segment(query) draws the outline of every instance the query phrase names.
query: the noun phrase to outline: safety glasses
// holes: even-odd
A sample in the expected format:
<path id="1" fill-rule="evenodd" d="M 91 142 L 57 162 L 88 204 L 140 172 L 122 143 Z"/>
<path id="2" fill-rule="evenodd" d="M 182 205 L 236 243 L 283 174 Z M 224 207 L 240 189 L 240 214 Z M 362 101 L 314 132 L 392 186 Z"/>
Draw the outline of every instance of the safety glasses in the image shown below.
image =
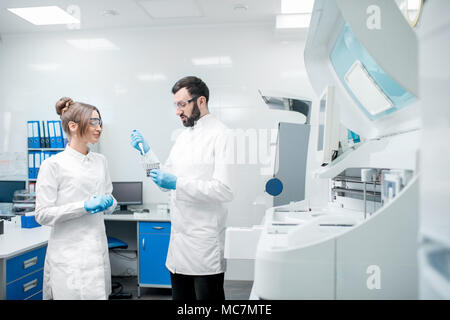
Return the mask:
<path id="1" fill-rule="evenodd" d="M 99 118 L 90 118 L 89 123 L 90 125 L 94 127 L 98 126 L 102 126 L 102 120 Z"/>
<path id="2" fill-rule="evenodd" d="M 178 109 L 178 108 L 182 109 L 180 108 L 185 108 L 187 105 L 199 97 L 197 96 L 194 97 L 188 100 L 184 101 L 174 102 L 174 107 Z"/>

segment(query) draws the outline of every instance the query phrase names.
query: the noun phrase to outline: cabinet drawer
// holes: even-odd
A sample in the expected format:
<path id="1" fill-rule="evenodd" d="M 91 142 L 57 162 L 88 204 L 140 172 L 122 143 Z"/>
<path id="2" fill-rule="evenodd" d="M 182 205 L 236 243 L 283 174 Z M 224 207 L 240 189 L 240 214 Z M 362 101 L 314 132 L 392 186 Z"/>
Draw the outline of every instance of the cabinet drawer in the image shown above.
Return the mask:
<path id="1" fill-rule="evenodd" d="M 45 259 L 46 250 L 47 246 L 43 246 L 10 259 L 6 260 L 6 283 L 9 283 L 39 269 L 43 268 Z"/>
<path id="2" fill-rule="evenodd" d="M 23 300 L 37 293 L 42 290 L 43 276 L 43 270 L 40 270 L 10 284 L 6 286 L 6 300 Z"/>
<path id="3" fill-rule="evenodd" d="M 25 300 L 43 300 L 43 293 L 41 290 L 40 292 L 32 296 L 31 296 Z"/>
<path id="4" fill-rule="evenodd" d="M 139 233 L 153 233 L 170 234 L 171 223 L 169 222 L 139 222 Z"/>

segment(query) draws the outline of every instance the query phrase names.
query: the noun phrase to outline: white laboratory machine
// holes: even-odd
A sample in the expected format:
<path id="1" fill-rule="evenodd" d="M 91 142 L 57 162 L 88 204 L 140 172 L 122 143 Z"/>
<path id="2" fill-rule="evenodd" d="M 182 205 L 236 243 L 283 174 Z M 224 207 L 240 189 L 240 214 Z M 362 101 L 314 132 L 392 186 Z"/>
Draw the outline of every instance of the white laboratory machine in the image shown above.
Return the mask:
<path id="1" fill-rule="evenodd" d="M 307 172 L 305 200 L 267 209 L 263 222 L 253 232 L 258 235 L 255 254 L 254 282 L 251 299 L 419 299 L 419 211 L 424 210 L 419 201 L 423 191 L 419 191 L 421 176 L 419 159 L 422 137 L 418 62 L 419 43 L 418 30 L 407 22 L 395 1 L 370 0 L 316 0 L 314 6 L 304 54 L 306 67 L 310 81 L 319 99 L 313 105 Z M 233 243 L 239 243 L 237 230 L 230 230 L 229 236 L 235 236 L 226 245 L 226 256 L 233 258 Z M 444 255 L 448 247 L 435 245 L 431 247 Z M 358 140 L 347 138 L 346 132 L 357 133 Z M 249 228 L 244 236 L 251 238 Z M 426 246 L 422 255 L 426 261 Z M 245 257 L 241 249 L 239 258 Z"/>
<path id="2" fill-rule="evenodd" d="M 418 31 L 419 47 L 419 71 L 420 105 L 422 124 L 422 136 L 420 150 L 420 159 L 421 177 L 420 181 L 419 250 L 419 299 L 450 299 L 450 152 L 450 144 L 448 140 L 450 133 L 450 108 L 448 107 L 450 99 L 450 41 L 450 20 L 447 15 L 450 10 L 450 1 L 442 0 L 435 0 L 425 2 L 421 19 L 421 27 Z"/>

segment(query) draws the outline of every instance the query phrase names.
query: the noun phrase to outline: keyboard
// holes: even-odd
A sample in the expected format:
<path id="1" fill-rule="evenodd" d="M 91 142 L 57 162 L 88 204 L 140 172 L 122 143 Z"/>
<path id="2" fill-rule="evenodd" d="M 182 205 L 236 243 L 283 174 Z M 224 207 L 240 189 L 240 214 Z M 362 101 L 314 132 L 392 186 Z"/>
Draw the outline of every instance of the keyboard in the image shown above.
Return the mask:
<path id="1" fill-rule="evenodd" d="M 135 214 L 131 211 L 114 211 L 113 214 L 116 215 L 132 215 Z"/>

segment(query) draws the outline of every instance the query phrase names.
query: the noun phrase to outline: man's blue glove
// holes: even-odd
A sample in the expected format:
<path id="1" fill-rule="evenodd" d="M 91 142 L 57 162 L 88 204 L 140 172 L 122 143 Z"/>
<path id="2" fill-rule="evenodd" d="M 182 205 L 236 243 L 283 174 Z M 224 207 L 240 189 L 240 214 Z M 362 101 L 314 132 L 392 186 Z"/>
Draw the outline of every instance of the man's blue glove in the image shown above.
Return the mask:
<path id="1" fill-rule="evenodd" d="M 141 151 L 140 146 L 139 148 L 139 143 L 142 143 L 144 153 L 147 153 L 150 149 L 149 145 L 147 143 L 140 132 L 137 130 L 133 130 L 131 134 L 131 146 L 139 151 Z"/>
<path id="2" fill-rule="evenodd" d="M 91 213 L 94 214 L 99 212 L 104 211 L 111 206 L 112 206 L 114 201 L 112 196 L 110 195 L 103 195 L 101 196 L 94 196 L 89 200 L 84 203 L 84 207 L 86 211 Z"/>
<path id="3" fill-rule="evenodd" d="M 176 187 L 177 177 L 169 173 L 162 171 L 158 169 L 154 169 L 150 171 L 150 175 L 153 181 L 160 187 L 166 189 L 176 189 Z"/>

